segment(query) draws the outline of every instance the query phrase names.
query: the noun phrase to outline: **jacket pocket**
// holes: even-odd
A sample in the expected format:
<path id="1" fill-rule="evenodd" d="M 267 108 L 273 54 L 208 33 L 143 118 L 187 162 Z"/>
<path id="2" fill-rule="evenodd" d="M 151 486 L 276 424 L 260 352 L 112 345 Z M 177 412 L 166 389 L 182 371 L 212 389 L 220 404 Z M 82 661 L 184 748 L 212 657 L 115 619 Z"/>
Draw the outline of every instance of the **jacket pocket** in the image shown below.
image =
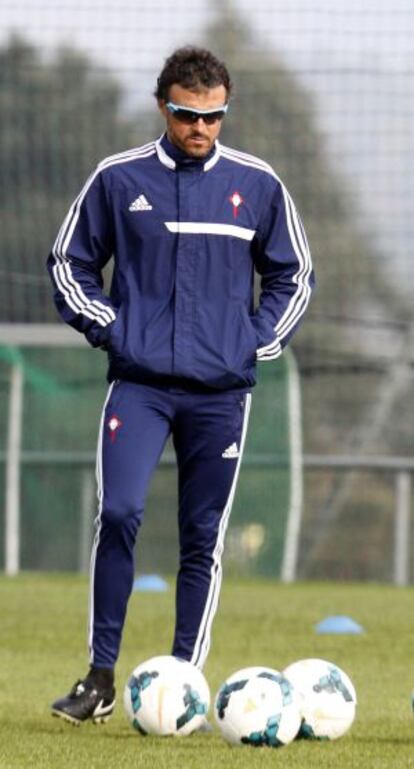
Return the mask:
<path id="1" fill-rule="evenodd" d="M 255 356 L 258 344 L 256 332 L 246 308 L 242 305 L 243 306 L 239 306 L 239 315 L 244 333 L 246 344 L 245 348 L 247 351 L 248 356 L 253 355 Z"/>
<path id="2" fill-rule="evenodd" d="M 115 321 L 111 324 L 107 344 L 108 350 L 112 356 L 121 356 L 124 345 L 125 333 L 124 310 L 123 304 L 118 309 Z"/>

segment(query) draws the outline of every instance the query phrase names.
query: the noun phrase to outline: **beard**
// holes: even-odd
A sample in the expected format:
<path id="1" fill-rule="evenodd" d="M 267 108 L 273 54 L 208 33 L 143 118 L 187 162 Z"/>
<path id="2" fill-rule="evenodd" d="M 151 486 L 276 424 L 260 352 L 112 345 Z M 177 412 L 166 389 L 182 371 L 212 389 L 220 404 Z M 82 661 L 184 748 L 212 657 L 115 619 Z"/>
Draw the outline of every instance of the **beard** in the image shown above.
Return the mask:
<path id="1" fill-rule="evenodd" d="M 194 132 L 185 139 L 182 144 L 182 148 L 190 157 L 201 158 L 207 155 L 210 151 L 214 143 L 209 136 L 206 136 L 198 132 Z M 200 143 L 196 143 L 198 139 Z"/>

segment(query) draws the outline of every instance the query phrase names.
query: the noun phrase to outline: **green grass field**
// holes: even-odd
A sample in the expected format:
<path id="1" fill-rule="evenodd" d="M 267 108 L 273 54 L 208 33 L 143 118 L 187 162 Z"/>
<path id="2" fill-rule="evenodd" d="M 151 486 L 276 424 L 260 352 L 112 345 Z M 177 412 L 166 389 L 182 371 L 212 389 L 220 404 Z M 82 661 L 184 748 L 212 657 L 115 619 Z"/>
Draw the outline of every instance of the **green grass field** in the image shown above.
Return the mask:
<path id="1" fill-rule="evenodd" d="M 15 579 L 0 578 L 0 769 L 134 769 L 197 769 L 218 767 L 240 769 L 277 766 L 300 769 L 414 767 L 414 723 L 410 701 L 414 680 L 413 590 L 374 585 L 306 584 L 286 586 L 264 581 L 225 581 L 213 635 L 212 649 L 205 671 L 213 695 L 224 678 L 241 667 L 260 663 L 280 669 L 300 657 L 317 656 L 337 662 L 352 678 L 359 698 L 357 716 L 351 731 L 338 742 L 295 742 L 279 750 L 229 747 L 216 731 L 180 739 L 141 737 L 131 729 L 123 713 L 122 694 L 124 683 L 132 669 L 147 657 L 169 652 L 172 634 L 174 589 L 162 594 L 134 593 L 130 602 L 128 619 L 117 673 L 118 705 L 113 717 L 106 726 L 83 725 L 78 729 L 49 716 L 49 702 L 66 692 L 76 678 L 86 673 L 85 631 L 87 581 L 77 576 L 25 574 Z M 367 630 L 360 636 L 316 635 L 313 625 L 330 614 L 349 614 Z"/>

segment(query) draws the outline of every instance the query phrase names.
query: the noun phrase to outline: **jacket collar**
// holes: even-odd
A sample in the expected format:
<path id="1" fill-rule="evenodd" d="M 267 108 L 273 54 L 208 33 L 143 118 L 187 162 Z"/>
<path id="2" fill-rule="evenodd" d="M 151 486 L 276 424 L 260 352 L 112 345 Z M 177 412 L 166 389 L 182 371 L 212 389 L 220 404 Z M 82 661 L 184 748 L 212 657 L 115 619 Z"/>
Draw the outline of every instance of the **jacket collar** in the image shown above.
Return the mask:
<path id="1" fill-rule="evenodd" d="M 172 144 L 165 133 L 156 141 L 156 149 L 160 162 L 167 167 L 173 170 L 184 168 L 188 170 L 198 170 L 202 169 L 206 171 L 210 170 L 216 163 L 219 159 L 220 155 L 220 145 L 217 140 L 208 155 L 200 159 L 190 157 L 179 148 Z"/>

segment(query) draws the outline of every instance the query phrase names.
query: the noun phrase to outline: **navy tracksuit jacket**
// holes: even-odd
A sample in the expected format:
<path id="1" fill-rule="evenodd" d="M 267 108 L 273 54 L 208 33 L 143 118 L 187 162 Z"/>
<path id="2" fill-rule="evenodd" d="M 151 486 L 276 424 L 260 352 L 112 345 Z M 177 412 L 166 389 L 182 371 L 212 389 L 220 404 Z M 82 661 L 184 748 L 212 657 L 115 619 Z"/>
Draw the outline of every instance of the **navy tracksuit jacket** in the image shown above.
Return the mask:
<path id="1" fill-rule="evenodd" d="M 47 263 L 55 287 L 55 302 L 62 318 L 85 335 L 92 346 L 108 350 L 110 387 L 102 416 L 97 455 L 99 508 L 91 569 L 90 634 L 91 660 L 95 666 L 110 667 L 116 662 L 134 572 L 133 551 L 144 508 L 148 483 L 168 437 L 172 434 L 177 457 L 179 484 L 180 567 L 177 582 L 177 612 L 173 653 L 202 667 L 209 649 L 211 625 L 217 606 L 221 580 L 221 554 L 245 440 L 256 361 L 276 359 L 297 327 L 308 304 L 313 284 L 311 259 L 304 231 L 290 195 L 271 168 L 262 160 L 218 144 L 204 159 L 190 159 L 163 136 L 160 140 L 105 159 L 90 176 L 63 223 Z M 114 268 L 109 297 L 103 293 L 102 269 L 113 256 Z M 253 284 L 254 270 L 262 277 L 259 307 L 254 307 Z"/>

